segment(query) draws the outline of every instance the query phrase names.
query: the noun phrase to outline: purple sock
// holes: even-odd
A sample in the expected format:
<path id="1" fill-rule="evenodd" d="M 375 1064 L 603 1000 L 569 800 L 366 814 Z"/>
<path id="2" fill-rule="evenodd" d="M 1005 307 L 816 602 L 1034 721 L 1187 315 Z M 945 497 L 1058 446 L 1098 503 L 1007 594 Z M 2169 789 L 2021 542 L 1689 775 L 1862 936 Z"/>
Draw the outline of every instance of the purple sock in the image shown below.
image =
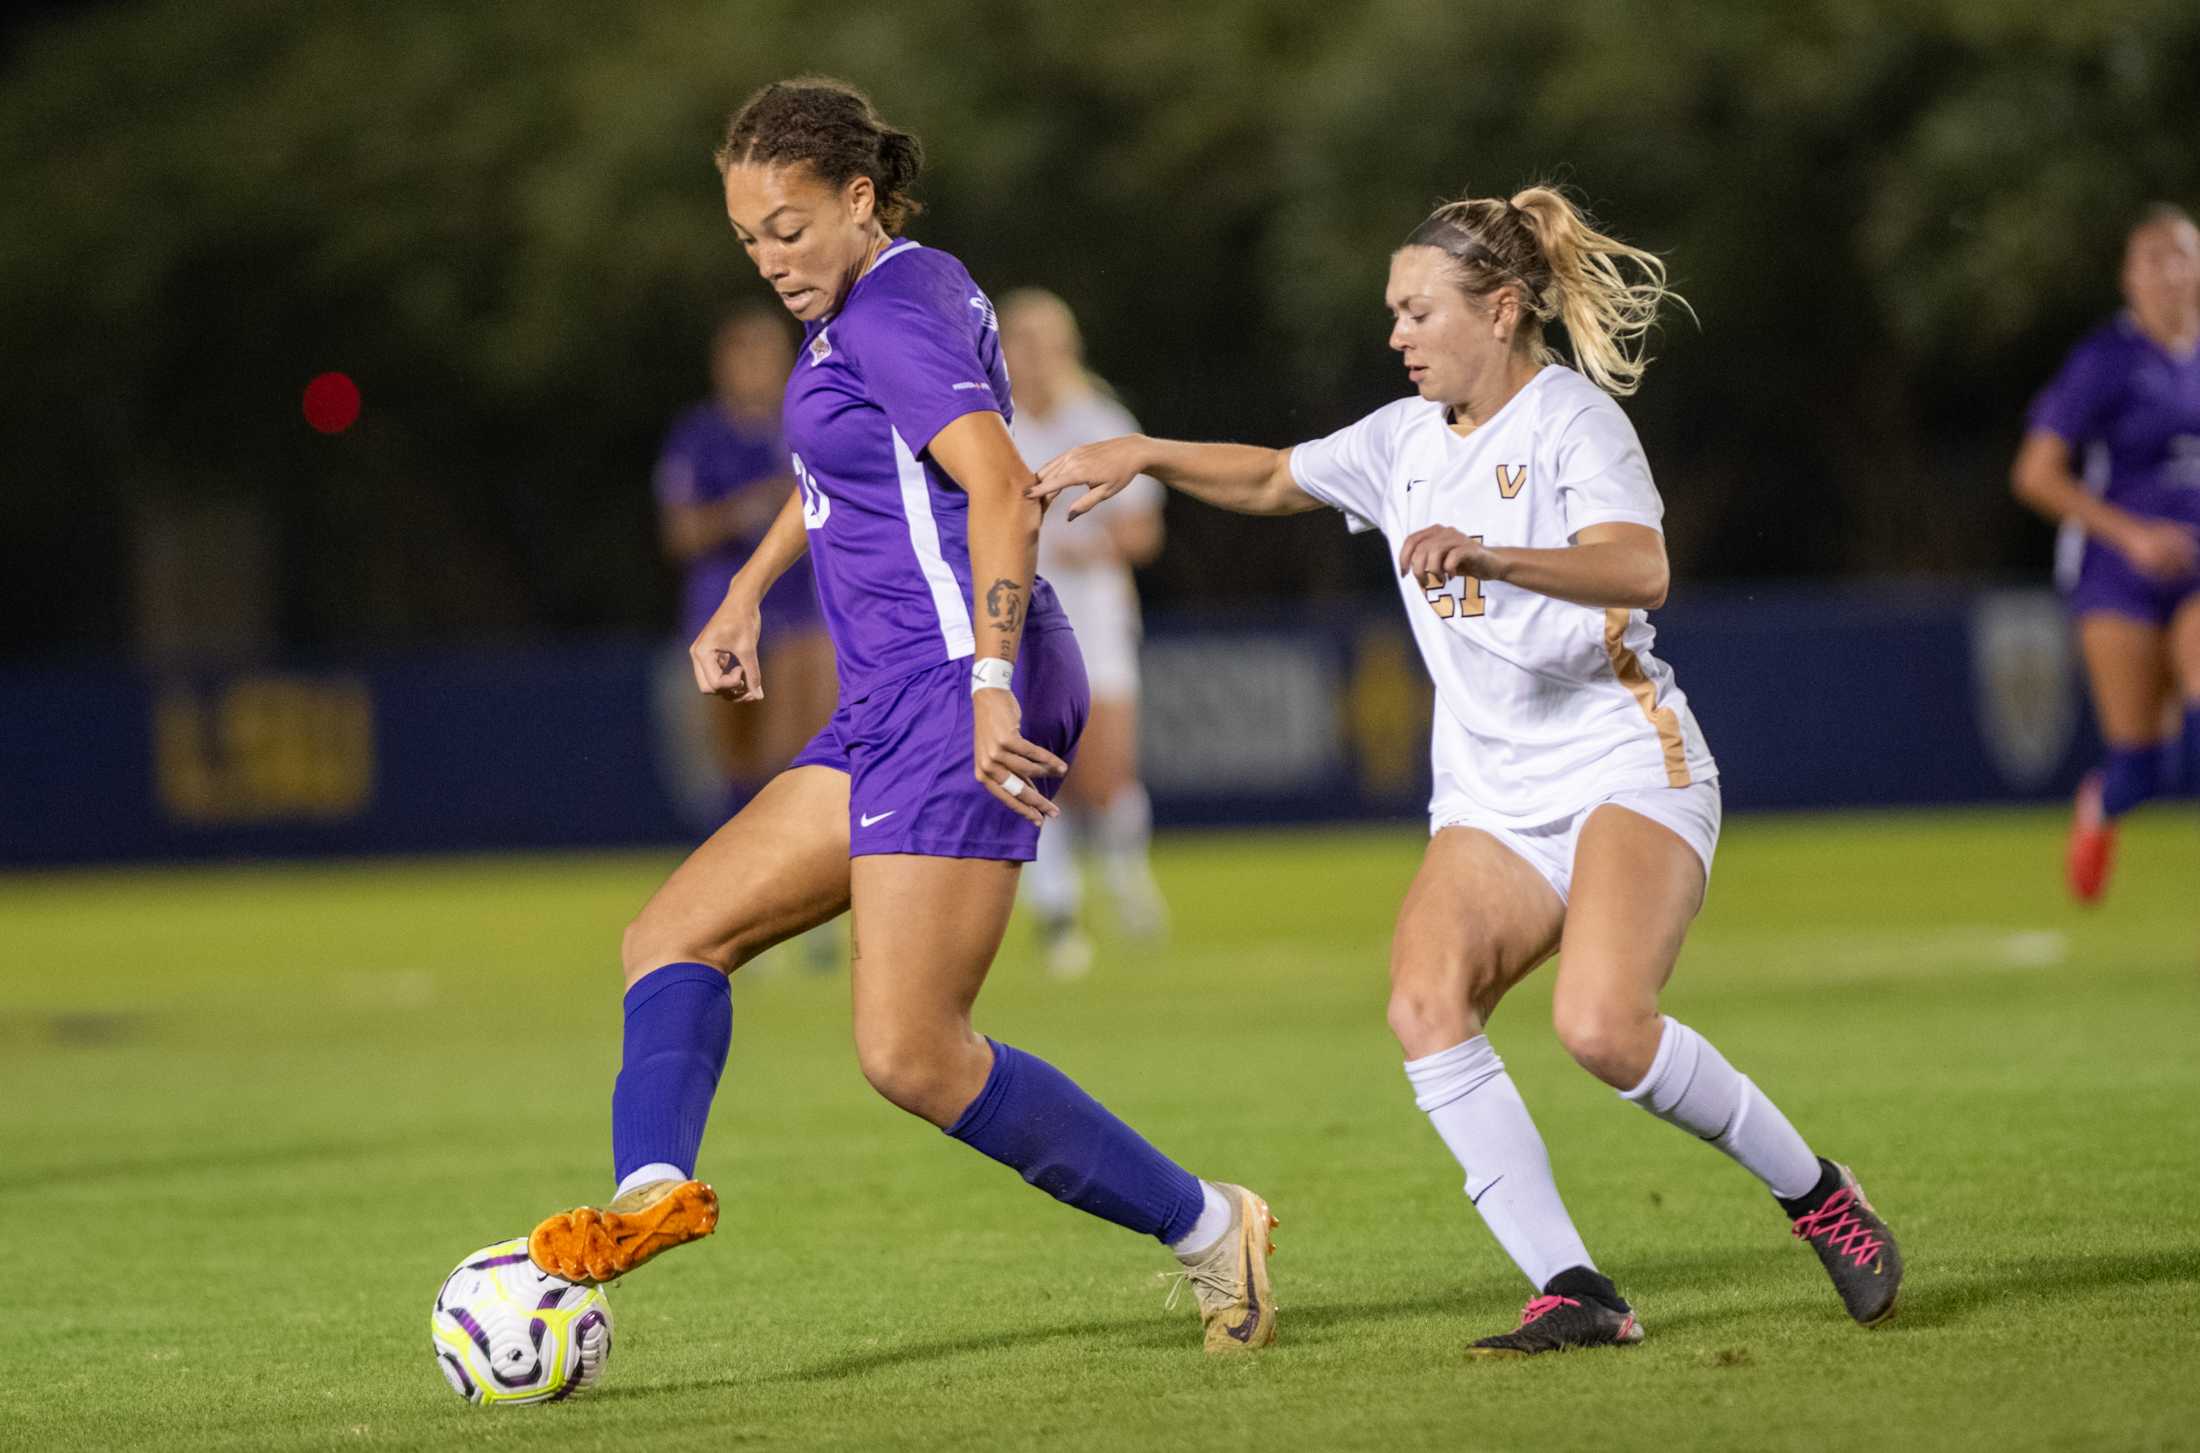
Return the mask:
<path id="1" fill-rule="evenodd" d="M 1022 1174 L 1026 1181 L 1071 1206 L 1169 1244 L 1188 1234 L 1203 1206 L 1200 1181 L 1164 1156 L 1049 1063 L 1009 1046 L 989 1040 L 995 1056 L 985 1086 L 947 1133 Z"/>
<path id="2" fill-rule="evenodd" d="M 2182 744 L 2183 780 L 2180 789 L 2187 795 L 2200 797 L 2200 702 L 2188 702 L 2183 715 Z"/>
<path id="3" fill-rule="evenodd" d="M 655 969 L 636 982 L 624 996 L 624 1053 L 613 1096 L 613 1142 L 615 1173 L 620 1180 L 640 1167 L 658 1162 L 677 1166 L 692 1176 L 712 1101 L 728 1053 L 731 1030 L 730 989 L 727 974 L 701 963 L 677 963 Z"/>
<path id="4" fill-rule="evenodd" d="M 2103 810 L 2112 821 L 2157 794 L 2160 786 L 2160 770 L 2164 753 L 2160 743 L 2138 747 L 2109 747 L 2103 771 Z"/>

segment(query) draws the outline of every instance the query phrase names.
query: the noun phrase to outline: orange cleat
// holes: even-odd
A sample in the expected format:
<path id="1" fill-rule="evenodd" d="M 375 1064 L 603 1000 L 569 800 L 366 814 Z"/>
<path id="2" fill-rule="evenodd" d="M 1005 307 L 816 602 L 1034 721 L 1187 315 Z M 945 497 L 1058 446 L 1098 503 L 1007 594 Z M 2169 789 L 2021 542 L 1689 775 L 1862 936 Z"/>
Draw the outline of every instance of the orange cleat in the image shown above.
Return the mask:
<path id="1" fill-rule="evenodd" d="M 602 1208 L 584 1207 L 551 1216 L 536 1226 L 529 1239 L 529 1256 L 538 1268 L 573 1282 L 587 1284 L 609 1282 L 637 1268 L 664 1251 L 711 1234 L 718 1220 L 718 1203 L 713 1187 L 701 1182 L 664 1180 L 637 1186 Z"/>
<path id="2" fill-rule="evenodd" d="M 2116 834 L 2114 823 L 2106 816 L 2102 800 L 2102 774 L 2097 771 L 2087 775 L 2076 792 L 2066 858 L 2068 882 L 2074 897 L 2082 904 L 2093 905 L 2102 897 L 2113 863 Z"/>

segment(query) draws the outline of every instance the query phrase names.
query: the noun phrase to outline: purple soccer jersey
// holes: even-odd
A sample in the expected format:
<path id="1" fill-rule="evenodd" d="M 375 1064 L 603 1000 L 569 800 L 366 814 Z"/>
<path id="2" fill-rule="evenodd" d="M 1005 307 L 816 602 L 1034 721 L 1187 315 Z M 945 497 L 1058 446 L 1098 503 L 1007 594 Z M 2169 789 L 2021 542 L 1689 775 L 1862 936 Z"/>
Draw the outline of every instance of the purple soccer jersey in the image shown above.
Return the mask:
<path id="1" fill-rule="evenodd" d="M 759 514 L 767 529 L 773 512 L 786 499 L 779 484 L 791 474 L 785 447 L 777 428 L 746 426 L 733 419 L 715 402 L 704 402 L 685 412 L 668 432 L 655 472 L 655 494 L 661 506 L 712 504 L 752 490 L 760 493 Z M 730 580 L 761 541 L 763 529 L 752 536 L 728 541 L 689 563 L 682 583 L 680 621 L 685 637 L 697 635 L 723 599 Z M 807 562 L 797 562 L 771 587 L 762 606 L 765 631 L 816 624 L 818 607 Z"/>
<path id="2" fill-rule="evenodd" d="M 786 393 L 784 417 L 822 609 L 836 649 L 841 694 L 835 717 L 793 764 L 827 766 L 850 774 L 851 856 L 897 853 L 1030 861 L 1039 830 L 989 794 L 972 773 L 973 728 L 966 659 L 974 654 L 966 495 L 926 452 L 940 430 L 965 414 L 991 410 L 1010 420 L 1013 406 L 993 306 L 955 258 L 904 239 L 882 251 L 831 320 L 811 324 Z M 1047 583 L 1035 578 L 1013 683 L 1027 737 L 1069 760 L 1090 706 L 1084 667 L 1066 618 Z"/>
<path id="3" fill-rule="evenodd" d="M 2200 350 L 2180 360 L 2164 350 L 2122 314 L 2083 339 L 2029 408 L 2028 425 L 2064 439 L 2087 486 L 2109 502 L 2132 513 L 2200 527 Z M 2164 582 L 2144 576 L 2111 547 L 2067 526 L 2058 553 L 2058 571 L 2076 612 L 2107 611 L 2161 624 L 2184 598 L 2200 590 L 2200 578 Z"/>
<path id="4" fill-rule="evenodd" d="M 926 453 L 938 431 L 967 413 L 991 410 L 1010 420 L 1013 408 L 993 305 L 953 256 L 903 239 L 883 250 L 831 320 L 811 323 L 785 395 L 784 428 L 804 503 L 810 553 L 823 610 L 836 648 L 843 704 L 856 702 L 901 675 L 974 654 L 966 495 Z M 1030 631 L 1060 623 L 1051 587 L 1034 581 L 1027 622 Z"/>

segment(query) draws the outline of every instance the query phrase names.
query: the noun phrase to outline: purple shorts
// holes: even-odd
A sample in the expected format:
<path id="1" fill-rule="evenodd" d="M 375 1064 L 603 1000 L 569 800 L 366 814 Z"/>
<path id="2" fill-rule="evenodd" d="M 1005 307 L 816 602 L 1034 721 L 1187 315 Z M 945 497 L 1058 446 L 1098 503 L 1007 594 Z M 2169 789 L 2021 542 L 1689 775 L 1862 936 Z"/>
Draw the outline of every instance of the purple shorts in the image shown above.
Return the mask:
<path id="1" fill-rule="evenodd" d="M 2068 609 L 2075 618 L 2097 613 L 2112 613 L 2165 629 L 2180 606 L 2200 595 L 2200 573 L 2165 582 L 2138 571 L 2121 553 L 2099 541 L 2088 538 L 2084 548 L 2078 579 L 2067 594 Z"/>
<path id="2" fill-rule="evenodd" d="M 993 797 L 974 776 L 969 657 L 962 657 L 888 682 L 853 704 L 846 702 L 789 766 L 825 766 L 850 774 L 851 856 L 899 854 L 1028 862 L 1035 857 L 1040 829 Z M 1089 689 L 1074 632 L 1062 627 L 1027 633 L 1012 680 L 1026 738 L 1070 762 L 1089 713 Z M 1058 778 L 1033 784 L 1050 799 L 1061 785 Z"/>

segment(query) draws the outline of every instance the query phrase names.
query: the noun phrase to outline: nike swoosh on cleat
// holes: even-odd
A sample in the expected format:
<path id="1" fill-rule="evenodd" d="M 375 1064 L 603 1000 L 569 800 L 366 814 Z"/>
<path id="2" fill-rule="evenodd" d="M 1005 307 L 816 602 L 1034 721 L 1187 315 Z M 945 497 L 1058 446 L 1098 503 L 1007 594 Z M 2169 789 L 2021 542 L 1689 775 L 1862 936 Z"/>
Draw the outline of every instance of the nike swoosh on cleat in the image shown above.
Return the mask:
<path id="1" fill-rule="evenodd" d="M 859 820 L 859 827 L 867 828 L 894 815 L 899 809 L 892 809 L 875 815 L 865 814 Z"/>
<path id="2" fill-rule="evenodd" d="M 1225 1326 L 1226 1335 L 1241 1343 L 1248 1343 L 1258 1322 L 1261 1309 L 1257 1287 L 1257 1280 L 1252 1263 L 1250 1235 L 1254 1234 L 1249 1217 L 1241 1236 L 1241 1253 L 1244 1259 L 1243 1267 L 1247 1292 L 1247 1312 L 1241 1324 Z"/>

